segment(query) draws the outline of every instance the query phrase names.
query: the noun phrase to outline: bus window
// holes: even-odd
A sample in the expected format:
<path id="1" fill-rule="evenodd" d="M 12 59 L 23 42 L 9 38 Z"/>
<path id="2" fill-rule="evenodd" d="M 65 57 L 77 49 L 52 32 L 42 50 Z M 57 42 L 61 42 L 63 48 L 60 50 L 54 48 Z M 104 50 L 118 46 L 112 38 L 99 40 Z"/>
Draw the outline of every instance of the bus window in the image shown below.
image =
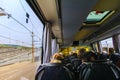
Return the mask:
<path id="1" fill-rule="evenodd" d="M 103 52 L 108 52 L 108 48 L 115 48 L 113 46 L 113 42 L 112 38 L 110 38 L 100 41 L 101 45 L 101 48 Z"/>
<path id="2" fill-rule="evenodd" d="M 96 41 L 94 44 L 93 42 L 93 48 L 97 53 L 99 51 L 98 46 Z"/>
<path id="3" fill-rule="evenodd" d="M 9 64 L 13 63 L 20 62 L 28 60 L 39 60 L 41 55 L 40 52 L 41 54 L 42 38 L 43 28 L 43 24 L 38 18 L 27 3 L 26 2 L 25 0 L 13 0 L 10 2 L 7 0 L 5 0 L 0 3 L 1 6 L 0 6 L 0 40 L 1 54 L 2 52 L 0 59 L 1 63 L 0 66 L 5 64 Z M 1 15 L 1 14 L 5 14 L 3 15 Z M 4 59 L 3 57 L 4 55 Z"/>

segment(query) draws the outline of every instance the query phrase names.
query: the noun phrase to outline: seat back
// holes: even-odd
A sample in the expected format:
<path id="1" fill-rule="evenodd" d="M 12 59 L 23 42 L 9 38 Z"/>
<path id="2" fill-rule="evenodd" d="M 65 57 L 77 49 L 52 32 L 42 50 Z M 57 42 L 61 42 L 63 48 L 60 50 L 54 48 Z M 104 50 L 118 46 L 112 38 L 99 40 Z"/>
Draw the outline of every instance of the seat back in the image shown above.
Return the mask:
<path id="1" fill-rule="evenodd" d="M 107 62 L 96 62 L 84 63 L 83 68 L 81 67 L 80 73 L 79 76 L 79 80 L 120 80 L 120 71 L 118 67 L 113 64 L 109 61 L 105 61 Z"/>
<path id="2" fill-rule="evenodd" d="M 39 68 L 35 77 L 35 80 L 73 80 L 72 74 L 69 69 L 68 69 L 60 64 L 54 63 L 55 64 L 50 63 L 49 64 L 45 64 L 43 65 Z"/>

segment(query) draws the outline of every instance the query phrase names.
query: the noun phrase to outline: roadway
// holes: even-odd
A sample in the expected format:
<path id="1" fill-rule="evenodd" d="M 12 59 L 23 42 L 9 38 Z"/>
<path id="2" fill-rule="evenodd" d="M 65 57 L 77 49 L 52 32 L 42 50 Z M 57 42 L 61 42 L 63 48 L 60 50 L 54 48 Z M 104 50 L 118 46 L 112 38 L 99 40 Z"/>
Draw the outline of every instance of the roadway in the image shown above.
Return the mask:
<path id="1" fill-rule="evenodd" d="M 0 67 L 0 80 L 34 80 L 35 72 L 39 64 L 37 61 L 37 63 L 33 63 L 29 61 L 25 62 L 22 62 L 9 65 Z"/>

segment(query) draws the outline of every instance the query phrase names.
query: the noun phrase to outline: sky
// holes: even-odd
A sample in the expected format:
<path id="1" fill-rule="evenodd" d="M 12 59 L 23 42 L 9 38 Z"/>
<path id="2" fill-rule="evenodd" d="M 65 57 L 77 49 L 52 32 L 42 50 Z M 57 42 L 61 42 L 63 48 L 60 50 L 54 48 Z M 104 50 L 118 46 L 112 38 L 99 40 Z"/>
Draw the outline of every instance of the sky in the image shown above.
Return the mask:
<path id="1" fill-rule="evenodd" d="M 8 19 L 8 15 L 2 16 L 0 16 L 0 44 L 14 44 L 18 45 L 31 46 L 32 42 L 31 32 L 33 31 L 34 35 L 34 41 L 38 41 L 33 43 L 37 46 L 41 46 L 42 36 L 43 29 L 43 25 L 42 23 L 35 14 L 29 6 L 25 0 L 0 0 L 0 8 L 4 9 L 4 12 L 11 15 L 13 17 L 9 17 Z M 28 23 L 26 23 L 26 19 L 27 19 L 26 15 L 26 11 L 28 13 L 30 17 L 28 19 Z M 21 24 L 17 23 L 20 22 Z M 17 21 L 14 20 L 16 19 Z M 22 26 L 23 25 L 25 26 Z"/>

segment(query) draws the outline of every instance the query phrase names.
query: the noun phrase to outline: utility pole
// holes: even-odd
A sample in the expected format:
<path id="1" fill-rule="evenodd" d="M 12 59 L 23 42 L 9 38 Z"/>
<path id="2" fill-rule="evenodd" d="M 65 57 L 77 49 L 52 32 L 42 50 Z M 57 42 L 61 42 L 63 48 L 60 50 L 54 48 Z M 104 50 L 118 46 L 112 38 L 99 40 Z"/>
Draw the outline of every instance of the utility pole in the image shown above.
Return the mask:
<path id="1" fill-rule="evenodd" d="M 34 62 L 34 33 L 32 31 L 32 62 Z"/>

